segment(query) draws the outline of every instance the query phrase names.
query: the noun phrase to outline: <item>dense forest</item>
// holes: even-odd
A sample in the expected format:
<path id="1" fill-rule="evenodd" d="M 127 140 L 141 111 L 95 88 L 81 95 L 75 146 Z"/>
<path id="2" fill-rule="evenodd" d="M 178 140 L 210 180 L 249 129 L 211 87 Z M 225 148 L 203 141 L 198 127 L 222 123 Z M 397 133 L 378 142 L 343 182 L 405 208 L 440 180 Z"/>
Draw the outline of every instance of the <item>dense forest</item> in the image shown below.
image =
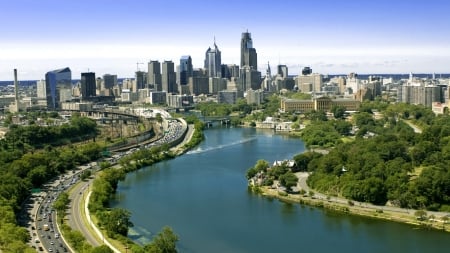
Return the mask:
<path id="1" fill-rule="evenodd" d="M 435 116 L 431 110 L 422 106 L 399 104 L 385 104 L 379 103 L 364 104 L 360 112 L 354 115 L 351 121 L 355 129 L 354 140 L 343 142 L 336 138 L 336 120 L 327 120 L 310 124 L 311 128 L 317 124 L 319 130 L 306 129 L 308 134 L 304 133 L 307 145 L 318 147 L 334 146 L 326 156 L 311 152 L 307 152 L 294 157 L 300 170 L 313 172 L 308 180 L 308 184 L 317 190 L 333 196 L 340 196 L 358 201 L 382 205 L 388 203 L 405 208 L 450 211 L 450 117 L 446 115 Z M 414 124 L 422 129 L 421 133 L 416 132 L 408 123 Z M 381 116 L 376 119 L 373 114 L 373 109 L 377 110 Z M 325 131 L 315 137 L 309 133 L 318 131 Z"/>
<path id="2" fill-rule="evenodd" d="M 20 126 L 7 122 L 10 130 L 0 142 L 0 249 L 4 252 L 35 252 L 25 244 L 30 237 L 25 228 L 17 226 L 17 216 L 21 209 L 21 205 L 30 195 L 31 189 L 40 187 L 49 180 L 59 174 L 76 168 L 76 166 L 99 158 L 102 148 L 96 142 L 90 142 L 82 145 L 70 143 L 72 141 L 95 137 L 97 131 L 95 122 L 89 119 L 75 116 L 68 123 L 58 126 L 40 126 L 33 124 L 26 126 Z M 57 134 L 67 140 L 67 145 L 57 148 L 51 146 L 56 144 L 53 134 Z"/>

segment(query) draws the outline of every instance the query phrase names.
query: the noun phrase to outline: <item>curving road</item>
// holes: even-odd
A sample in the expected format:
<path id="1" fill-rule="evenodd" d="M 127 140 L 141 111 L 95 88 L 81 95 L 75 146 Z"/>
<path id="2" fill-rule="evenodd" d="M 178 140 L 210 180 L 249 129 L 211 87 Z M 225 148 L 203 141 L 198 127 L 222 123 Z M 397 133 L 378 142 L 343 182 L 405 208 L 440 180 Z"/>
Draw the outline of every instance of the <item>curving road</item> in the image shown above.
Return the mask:
<path id="1" fill-rule="evenodd" d="M 68 224 L 72 229 L 80 231 L 86 239 L 88 243 L 94 246 L 94 247 L 102 245 L 99 238 L 96 237 L 94 233 L 89 230 L 84 222 L 85 218 L 83 218 L 83 213 L 85 213 L 80 210 L 84 210 L 84 200 L 87 194 L 89 186 L 92 184 L 93 178 L 88 181 L 82 181 L 74 186 L 69 197 L 71 201 L 70 211 L 68 215 L 67 214 L 68 220 Z"/>

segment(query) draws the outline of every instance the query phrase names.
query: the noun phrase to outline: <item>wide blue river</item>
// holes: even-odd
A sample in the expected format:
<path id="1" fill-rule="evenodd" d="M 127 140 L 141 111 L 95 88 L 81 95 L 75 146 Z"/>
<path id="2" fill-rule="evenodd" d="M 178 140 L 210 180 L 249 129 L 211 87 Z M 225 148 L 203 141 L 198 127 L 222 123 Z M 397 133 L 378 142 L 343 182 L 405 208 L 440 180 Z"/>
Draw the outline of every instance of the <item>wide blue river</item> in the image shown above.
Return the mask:
<path id="1" fill-rule="evenodd" d="M 212 128 L 205 131 L 206 139 L 199 147 L 177 158 L 128 174 L 126 180 L 119 184 L 117 198 L 113 201 L 112 206 L 128 209 L 132 214 L 131 220 L 135 225 L 130 232 L 130 237 L 138 243 L 145 244 L 166 225 L 171 227 L 181 240 L 177 243 L 179 252 L 211 253 L 268 252 L 371 252 L 375 253 L 398 252 L 450 252 L 450 234 L 439 231 L 418 229 L 413 226 L 348 215 L 297 204 L 290 204 L 256 195 L 248 192 L 245 171 L 260 159 L 270 161 L 287 159 L 305 150 L 302 140 L 280 135 L 274 135 L 273 132 L 244 128 Z"/>

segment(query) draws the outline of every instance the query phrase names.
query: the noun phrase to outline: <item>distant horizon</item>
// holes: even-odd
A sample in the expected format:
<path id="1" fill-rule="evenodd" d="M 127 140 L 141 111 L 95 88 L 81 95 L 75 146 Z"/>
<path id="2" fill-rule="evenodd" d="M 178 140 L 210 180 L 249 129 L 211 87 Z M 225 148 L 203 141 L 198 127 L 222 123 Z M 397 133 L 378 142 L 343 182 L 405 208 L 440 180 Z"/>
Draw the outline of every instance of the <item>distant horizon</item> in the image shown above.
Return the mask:
<path id="1" fill-rule="evenodd" d="M 366 77 L 371 76 L 380 76 L 384 77 L 391 76 L 409 76 L 410 73 L 354 73 L 360 76 Z M 417 77 L 422 78 L 425 76 L 431 76 L 435 74 L 436 78 L 440 78 L 440 76 L 445 76 L 442 78 L 450 78 L 450 72 L 447 73 L 412 73 L 414 77 Z M 20 79 L 18 76 L 18 82 L 35 82 L 41 80 L 45 80 L 45 78 L 39 79 Z M 331 76 L 346 76 L 351 73 L 341 74 L 329 74 L 317 73 L 315 74 L 319 74 Z M 120 80 L 129 79 L 135 79 L 135 77 L 122 77 L 118 76 L 117 78 Z M 15 81 L 12 79 L 10 80 L 0 80 L 0 84 L 4 83 L 9 82 L 13 83 Z M 72 82 L 76 81 L 80 81 L 82 79 L 76 78 L 71 78 Z M 96 78 L 101 77 L 103 77 L 104 74 L 97 76 L 97 73 L 93 72 L 96 74 Z M 290 77 L 294 77 L 299 75 L 293 75 L 289 74 Z M 262 78 L 266 75 L 262 74 Z M 110 73 L 104 73 L 107 74 L 112 74 Z M 274 75 L 273 72 L 272 75 Z"/>
<path id="2" fill-rule="evenodd" d="M 130 77 L 138 69 L 145 71 L 149 60 L 171 60 L 178 66 L 181 55 L 191 55 L 194 68 L 202 68 L 206 50 L 216 42 L 222 54 L 222 63 L 239 65 L 240 61 L 240 34 L 248 30 L 251 34 L 258 57 L 258 69 L 264 76 L 267 63 L 272 67 L 281 64 L 288 66 L 291 75 L 299 74 L 303 67 L 310 66 L 315 73 L 334 75 L 338 73 L 450 73 L 450 35 L 447 31 L 450 24 L 448 13 L 450 2 L 443 0 L 430 0 L 421 2 L 380 0 L 376 1 L 366 1 L 350 0 L 346 1 L 324 0 L 313 1 L 293 0 L 282 0 L 278 1 L 258 0 L 216 2 L 168 0 L 130 0 L 125 3 L 119 1 L 97 0 L 60 1 L 54 0 L 17 0 L 1 2 L 0 7 L 0 22 L 6 25 L 0 26 L 0 80 L 11 80 L 13 68 L 18 69 L 18 78 L 24 80 L 42 80 L 46 72 L 68 66 L 75 77 L 88 70 L 102 74 L 110 73 Z"/>

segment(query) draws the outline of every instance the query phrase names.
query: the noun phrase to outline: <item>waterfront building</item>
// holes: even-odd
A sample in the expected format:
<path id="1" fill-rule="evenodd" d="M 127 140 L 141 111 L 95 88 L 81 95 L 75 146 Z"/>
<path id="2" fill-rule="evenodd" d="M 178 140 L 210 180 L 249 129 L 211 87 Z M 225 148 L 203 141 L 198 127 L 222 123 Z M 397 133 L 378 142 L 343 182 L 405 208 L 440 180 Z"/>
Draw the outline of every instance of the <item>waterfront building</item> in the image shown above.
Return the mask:
<path id="1" fill-rule="evenodd" d="M 47 102 L 47 108 L 52 109 L 56 109 L 60 108 L 60 101 L 66 101 L 67 97 L 67 90 L 71 95 L 72 81 L 71 76 L 71 72 L 70 68 L 66 67 L 67 68 L 59 69 L 47 72 L 45 76 L 45 94 Z"/>
<path id="2" fill-rule="evenodd" d="M 207 71 L 208 73 L 208 77 L 222 77 L 221 58 L 221 53 L 214 40 L 214 43 L 213 48 L 209 47 L 206 52 L 205 55 L 204 67 Z"/>
<path id="3" fill-rule="evenodd" d="M 171 61 L 164 61 L 162 65 L 162 73 L 161 90 L 157 88 L 158 91 L 165 91 L 169 94 L 170 93 L 177 93 L 176 79 L 176 75 L 174 67 L 174 63 Z"/>
<path id="4" fill-rule="evenodd" d="M 253 46 L 253 42 L 251 37 L 251 33 L 247 32 L 242 33 L 241 42 L 241 52 L 240 67 L 242 68 L 247 65 L 251 69 L 257 70 L 257 55 L 256 50 Z"/>

